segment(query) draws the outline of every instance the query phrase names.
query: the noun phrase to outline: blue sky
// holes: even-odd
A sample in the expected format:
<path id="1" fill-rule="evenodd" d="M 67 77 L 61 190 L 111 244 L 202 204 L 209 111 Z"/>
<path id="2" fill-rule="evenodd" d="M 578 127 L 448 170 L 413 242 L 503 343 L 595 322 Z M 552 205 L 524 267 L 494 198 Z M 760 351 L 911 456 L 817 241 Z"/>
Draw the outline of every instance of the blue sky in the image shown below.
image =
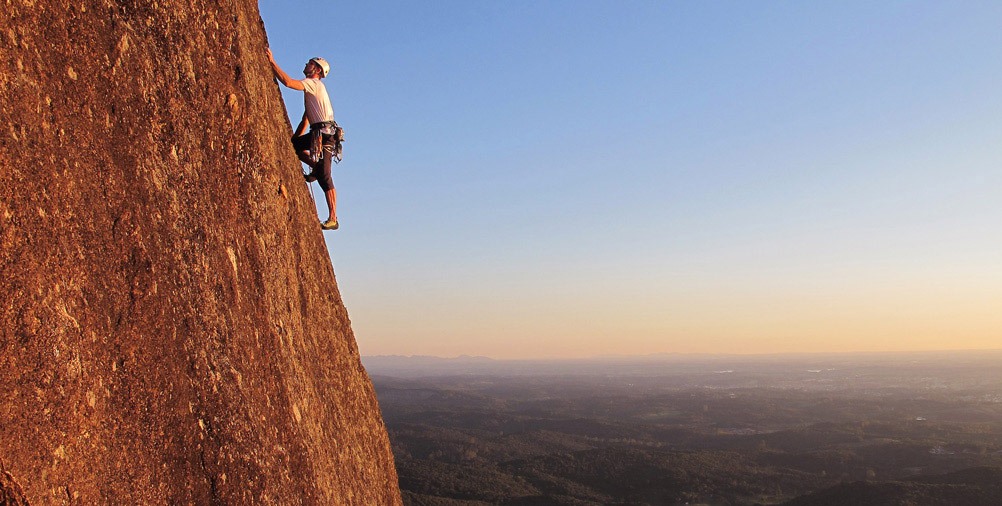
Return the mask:
<path id="1" fill-rule="evenodd" d="M 1000 148 L 1002 133 L 1002 4 L 995 2 L 654 2 L 566 1 L 304 2 L 267 0 L 259 3 L 275 59 L 293 75 L 310 56 L 323 55 L 335 66 L 328 81 L 338 121 L 346 128 L 345 161 L 335 168 L 341 230 L 324 234 L 362 354 L 484 355 L 501 358 L 578 357 L 622 353 L 859 351 L 999 347 L 1002 336 L 1002 263 Z M 303 108 L 300 93 L 282 90 L 289 111 L 297 120 Z"/>

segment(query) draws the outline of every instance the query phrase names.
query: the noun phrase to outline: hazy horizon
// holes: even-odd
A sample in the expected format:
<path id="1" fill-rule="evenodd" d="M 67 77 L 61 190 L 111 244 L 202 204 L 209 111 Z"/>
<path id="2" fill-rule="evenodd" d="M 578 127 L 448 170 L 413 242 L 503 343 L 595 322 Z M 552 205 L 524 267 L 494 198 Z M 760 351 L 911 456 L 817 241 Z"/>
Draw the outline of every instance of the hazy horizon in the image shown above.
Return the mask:
<path id="1" fill-rule="evenodd" d="M 276 60 L 294 75 L 311 56 L 325 56 L 334 67 L 327 81 L 338 120 L 348 133 L 343 162 L 335 168 L 340 230 L 324 235 L 360 350 L 367 355 L 479 355 L 500 358 L 577 358 L 612 354 L 693 353 L 763 354 L 995 348 L 1002 339 L 1002 237 L 997 231 L 1002 199 L 1002 62 L 995 53 L 1002 44 L 1002 4 L 977 2 L 748 3 L 555 1 L 551 2 L 313 3 L 264 0 L 259 4 Z M 323 37 L 304 37 L 303 12 L 326 23 Z M 300 119 L 302 94 L 282 89 L 290 116 Z"/>
<path id="2" fill-rule="evenodd" d="M 417 358 L 424 357 L 441 359 L 480 358 L 501 361 L 568 361 L 613 358 L 629 358 L 667 356 L 690 357 L 758 357 L 851 355 L 897 355 L 920 354 L 998 352 L 1002 353 L 1002 347 L 988 347 L 957 348 L 945 347 L 940 348 L 882 349 L 822 349 L 809 351 L 793 350 L 745 351 L 736 352 L 714 351 L 660 351 L 625 353 L 608 352 L 592 354 L 574 354 L 570 353 L 549 355 L 535 353 L 527 355 L 511 354 L 491 355 L 460 352 L 452 354 L 438 354 L 417 352 L 411 353 L 389 351 L 380 353 L 361 352 L 361 357 L 394 357 Z M 360 350 L 364 347 L 360 344 Z"/>
<path id="3" fill-rule="evenodd" d="M 572 357 L 501 358 L 482 355 L 472 355 L 464 354 L 449 356 L 418 354 L 361 354 L 362 357 L 371 357 L 430 358 L 446 360 L 459 359 L 486 359 L 500 361 L 564 361 L 629 358 L 674 357 L 736 357 L 741 358 L 803 356 L 897 356 L 920 355 L 953 354 L 1002 353 L 1002 348 L 974 348 L 970 349 L 950 349 L 859 351 L 801 352 L 745 353 L 676 352 L 660 352 L 641 354 L 607 354 L 590 356 Z"/>

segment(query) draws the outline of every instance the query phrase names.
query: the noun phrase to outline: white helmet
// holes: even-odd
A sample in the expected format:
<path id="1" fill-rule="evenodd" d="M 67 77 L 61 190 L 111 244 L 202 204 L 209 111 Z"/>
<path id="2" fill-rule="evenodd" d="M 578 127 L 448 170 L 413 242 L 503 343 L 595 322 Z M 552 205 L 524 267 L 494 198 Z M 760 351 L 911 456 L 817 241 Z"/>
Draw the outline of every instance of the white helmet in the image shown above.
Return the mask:
<path id="1" fill-rule="evenodd" d="M 320 57 L 315 57 L 308 60 L 315 63 L 321 67 L 322 73 L 321 77 L 325 77 L 329 74 L 330 66 L 324 58 Z"/>

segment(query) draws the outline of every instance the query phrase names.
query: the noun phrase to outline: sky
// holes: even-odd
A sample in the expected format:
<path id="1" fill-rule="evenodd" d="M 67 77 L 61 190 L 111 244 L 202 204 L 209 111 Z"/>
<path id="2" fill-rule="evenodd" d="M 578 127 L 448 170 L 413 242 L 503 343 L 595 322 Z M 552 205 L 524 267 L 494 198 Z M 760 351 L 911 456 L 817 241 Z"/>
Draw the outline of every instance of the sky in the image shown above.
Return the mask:
<path id="1" fill-rule="evenodd" d="M 798 353 L 1002 348 L 1002 2 L 884 1 L 880 2 L 516 0 L 316 2 L 260 0 L 260 8 L 275 59 L 293 76 L 311 56 L 323 56 L 334 65 L 327 82 L 338 122 L 346 129 L 344 161 L 334 169 L 340 230 L 323 234 L 362 355 L 475 355 L 503 359 L 566 358 L 665 353 Z M 282 89 L 289 113 L 298 121 L 303 109 L 301 92 Z"/>

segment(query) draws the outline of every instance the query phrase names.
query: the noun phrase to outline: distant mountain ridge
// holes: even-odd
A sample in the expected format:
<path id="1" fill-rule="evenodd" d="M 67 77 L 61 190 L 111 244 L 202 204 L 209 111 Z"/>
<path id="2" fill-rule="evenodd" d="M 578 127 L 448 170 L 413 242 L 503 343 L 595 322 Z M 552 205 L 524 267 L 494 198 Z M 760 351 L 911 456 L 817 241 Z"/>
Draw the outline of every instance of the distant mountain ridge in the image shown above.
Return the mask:
<path id="1" fill-rule="evenodd" d="M 494 375 L 609 373 L 622 373 L 629 370 L 652 372 L 660 369 L 679 372 L 748 370 L 749 366 L 756 367 L 768 364 L 798 366 L 803 370 L 821 371 L 846 366 L 874 366 L 905 367 L 948 364 L 952 367 L 1002 362 L 1002 350 L 961 350 L 957 351 L 922 351 L 912 352 L 781 354 L 747 355 L 663 353 L 644 355 L 623 355 L 565 359 L 496 359 L 488 357 L 463 355 L 449 358 L 433 356 L 377 355 L 362 356 L 361 360 L 371 374 L 406 377 L 479 374 Z"/>

